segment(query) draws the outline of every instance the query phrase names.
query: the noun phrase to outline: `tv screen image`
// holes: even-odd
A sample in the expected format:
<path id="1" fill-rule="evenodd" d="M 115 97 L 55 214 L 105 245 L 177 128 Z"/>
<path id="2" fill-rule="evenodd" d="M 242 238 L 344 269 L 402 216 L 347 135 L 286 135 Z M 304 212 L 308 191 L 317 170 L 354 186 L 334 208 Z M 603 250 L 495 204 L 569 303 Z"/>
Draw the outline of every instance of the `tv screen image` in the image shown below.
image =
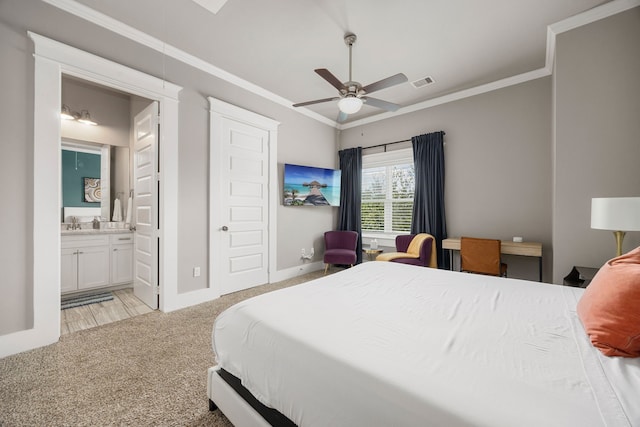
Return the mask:
<path id="1" fill-rule="evenodd" d="M 339 206 L 340 196 L 340 192 L 341 170 L 336 170 L 290 164 L 285 164 L 284 169 L 284 191 L 283 193 L 285 206 Z"/>

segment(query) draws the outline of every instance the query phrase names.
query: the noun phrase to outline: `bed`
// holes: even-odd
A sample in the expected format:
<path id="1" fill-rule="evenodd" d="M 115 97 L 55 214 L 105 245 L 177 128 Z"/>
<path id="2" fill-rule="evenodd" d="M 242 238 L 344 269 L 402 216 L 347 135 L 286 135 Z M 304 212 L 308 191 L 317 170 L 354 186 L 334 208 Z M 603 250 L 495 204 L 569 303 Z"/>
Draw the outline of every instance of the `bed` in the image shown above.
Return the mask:
<path id="1" fill-rule="evenodd" d="M 311 426 L 640 426 L 640 358 L 606 357 L 592 345 L 575 311 L 583 289 L 507 278 L 492 277 L 383 262 L 368 262 L 329 276 L 245 300 L 220 313 L 214 324 L 212 338 L 217 365 L 208 370 L 208 391 L 211 409 L 219 408 L 237 426 L 299 425 Z"/>

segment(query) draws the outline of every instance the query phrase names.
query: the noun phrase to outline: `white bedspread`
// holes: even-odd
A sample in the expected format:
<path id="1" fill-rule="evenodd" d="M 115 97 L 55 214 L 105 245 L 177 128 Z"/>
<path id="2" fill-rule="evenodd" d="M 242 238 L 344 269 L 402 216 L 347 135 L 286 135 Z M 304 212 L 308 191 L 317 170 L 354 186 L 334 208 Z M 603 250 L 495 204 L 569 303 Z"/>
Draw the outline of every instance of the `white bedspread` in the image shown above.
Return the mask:
<path id="1" fill-rule="evenodd" d="M 311 282 L 252 298 L 229 308 L 216 319 L 213 332 L 213 344 L 219 366 L 241 379 L 244 386 L 266 405 L 281 412 L 300 426 L 581 426 L 619 426 L 640 425 L 640 363 L 636 359 L 606 358 L 591 346 L 573 309 L 583 289 L 409 266 L 396 263 L 370 262 Z"/>

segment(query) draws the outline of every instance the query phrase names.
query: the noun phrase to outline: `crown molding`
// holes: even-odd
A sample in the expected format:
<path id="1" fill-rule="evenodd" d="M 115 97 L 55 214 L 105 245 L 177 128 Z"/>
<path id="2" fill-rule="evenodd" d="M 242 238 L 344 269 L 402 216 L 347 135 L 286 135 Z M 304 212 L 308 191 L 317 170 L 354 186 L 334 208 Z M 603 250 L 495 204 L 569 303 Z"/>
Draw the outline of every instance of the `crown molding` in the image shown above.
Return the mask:
<path id="1" fill-rule="evenodd" d="M 640 0 L 614 0 L 610 2 L 596 7 L 548 26 L 547 31 L 546 55 L 545 64 L 543 68 L 496 81 L 469 89 L 442 96 L 401 108 L 395 112 L 386 112 L 337 126 L 338 130 L 343 130 L 428 108 L 469 97 L 548 76 L 553 73 L 555 59 L 556 35 L 583 26 L 636 7 L 640 6 Z"/>
<path id="2" fill-rule="evenodd" d="M 552 73 L 554 68 L 555 58 L 556 36 L 560 34 L 614 15 L 636 7 L 640 6 L 640 0 L 615 0 L 608 3 L 593 8 L 579 14 L 550 25 L 547 28 L 547 40 L 546 63 L 545 67 Z"/>
<path id="3" fill-rule="evenodd" d="M 333 127 L 337 126 L 336 122 L 308 109 L 301 109 L 292 107 L 294 102 L 273 93 L 182 50 L 166 43 L 154 37 L 80 3 L 74 0 L 42 0 L 42 1 L 70 14 L 83 19 L 122 36 L 140 44 L 209 74 L 287 108 L 298 112 L 315 120 Z"/>
<path id="4" fill-rule="evenodd" d="M 478 86 L 424 101 L 401 108 L 395 112 L 386 112 L 351 122 L 339 125 L 338 129 L 343 130 L 375 122 L 389 118 L 429 108 L 451 102 L 511 86 L 550 75 L 550 71 L 546 67 L 540 69 L 521 74 Z"/>
<path id="5" fill-rule="evenodd" d="M 428 100 L 404 107 L 393 113 L 389 112 L 378 114 L 344 124 L 340 124 L 306 108 L 293 108 L 293 102 L 226 71 L 171 45 L 166 44 L 160 40 L 73 0 L 41 0 L 66 12 L 109 30 L 191 66 L 280 105 L 340 130 L 347 129 L 413 112 L 484 93 L 548 76 L 552 74 L 555 60 L 556 35 L 594 22 L 633 8 L 640 6 L 640 0 L 614 0 L 548 26 L 546 47 L 545 66 L 542 68 Z"/>
<path id="6" fill-rule="evenodd" d="M 614 0 L 593 8 L 574 16 L 565 19 L 549 26 L 552 32 L 556 35 L 597 21 L 614 15 L 636 7 L 640 6 L 640 0 Z"/>

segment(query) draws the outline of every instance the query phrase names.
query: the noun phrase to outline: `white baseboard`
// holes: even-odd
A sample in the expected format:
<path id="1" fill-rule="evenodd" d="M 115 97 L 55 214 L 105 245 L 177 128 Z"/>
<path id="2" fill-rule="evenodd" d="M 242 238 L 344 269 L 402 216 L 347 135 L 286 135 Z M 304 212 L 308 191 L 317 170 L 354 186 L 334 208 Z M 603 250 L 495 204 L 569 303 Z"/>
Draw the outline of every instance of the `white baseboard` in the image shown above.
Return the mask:
<path id="1" fill-rule="evenodd" d="M 318 262 L 309 263 L 294 267 L 282 270 L 279 270 L 274 273 L 270 275 L 270 282 L 273 283 L 293 278 L 301 275 L 320 270 L 324 269 L 324 263 L 320 261 L 316 261 Z"/>
<path id="2" fill-rule="evenodd" d="M 169 312 L 185 308 L 199 304 L 217 299 L 221 296 L 218 290 L 214 288 L 206 288 L 183 293 L 178 293 L 169 299 L 163 300 L 161 295 L 160 310 L 164 312 Z"/>
<path id="3" fill-rule="evenodd" d="M 161 298 L 161 311 L 166 312 L 177 310 L 217 299 L 222 295 L 216 290 L 211 288 L 207 288 L 180 294 L 177 294 L 174 298 L 169 301 L 163 301 Z M 270 283 L 273 283 L 289 279 L 308 273 L 320 270 L 324 268 L 324 262 L 314 262 L 299 266 L 277 271 L 276 273 L 270 275 Z"/>
<path id="4" fill-rule="evenodd" d="M 36 348 L 45 346 L 57 342 L 60 336 L 59 329 L 59 317 L 58 324 L 52 323 L 45 327 L 35 328 L 15 332 L 0 336 L 0 359 Z"/>

